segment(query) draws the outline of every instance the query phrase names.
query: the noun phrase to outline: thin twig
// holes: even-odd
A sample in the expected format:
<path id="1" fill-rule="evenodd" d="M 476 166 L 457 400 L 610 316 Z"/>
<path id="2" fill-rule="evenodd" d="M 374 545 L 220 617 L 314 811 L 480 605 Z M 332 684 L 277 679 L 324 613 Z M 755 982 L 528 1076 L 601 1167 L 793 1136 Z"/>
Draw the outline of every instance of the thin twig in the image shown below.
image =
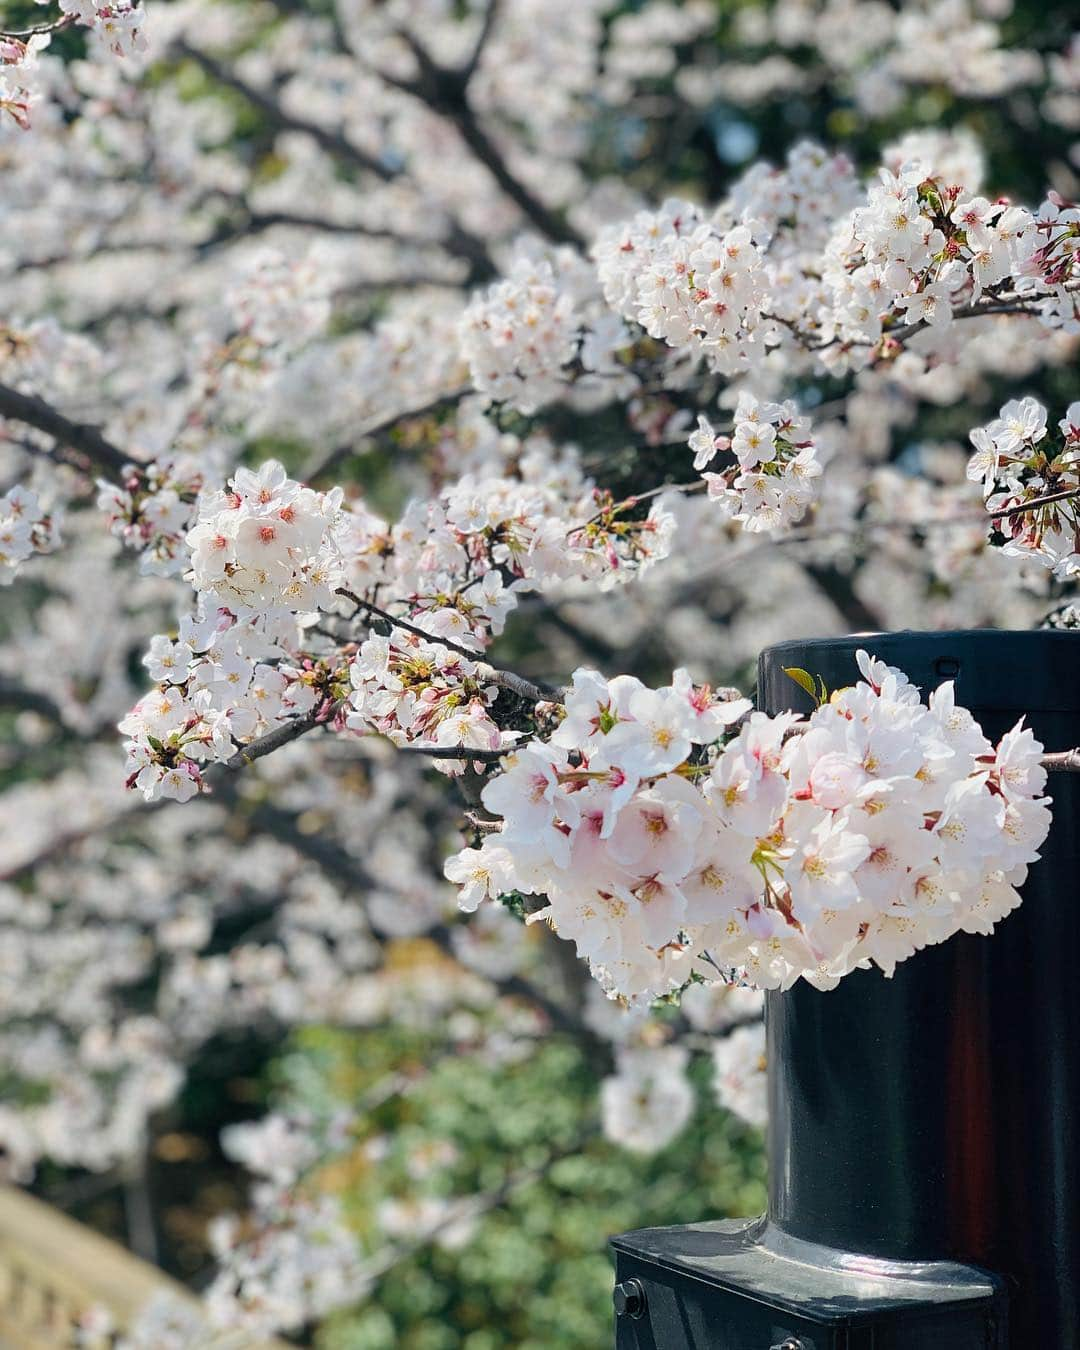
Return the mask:
<path id="1" fill-rule="evenodd" d="M 74 23 L 75 15 L 68 14 L 54 20 L 23 30 L 16 31 L 6 30 L 0 30 L 0 38 L 11 39 L 22 42 L 35 36 L 55 34 L 65 29 Z"/>
<path id="2" fill-rule="evenodd" d="M 1045 296 L 1026 296 L 1015 294 L 996 296 L 989 300 L 983 300 L 955 309 L 951 315 L 954 320 L 976 318 L 985 315 L 1012 315 L 1017 314 L 1034 315 L 1038 313 L 1037 304 L 1053 297 Z M 888 340 L 902 345 L 931 326 L 928 320 L 924 319 L 885 333 Z M 1069 293 L 1080 289 L 1080 282 L 1069 282 L 1062 288 Z"/>
<path id="3" fill-rule="evenodd" d="M 435 395 L 419 406 L 394 413 L 358 430 L 352 442 L 338 446 L 323 456 L 315 460 L 300 474 L 303 481 L 310 483 L 323 477 L 355 451 L 356 442 L 376 439 L 393 429 L 399 422 L 426 416 L 458 402 L 469 391 L 468 387 L 459 387 L 453 390 Z"/>
<path id="4" fill-rule="evenodd" d="M 1024 514 L 1050 504 L 1080 496 L 1080 487 L 1061 490 L 1005 509 L 989 512 L 989 519 L 999 519 Z"/>
<path id="5" fill-rule="evenodd" d="M 463 646 L 446 637 L 434 634 L 365 600 L 346 588 L 338 588 L 335 593 L 372 615 L 417 637 L 426 642 L 441 645 L 481 667 L 479 674 L 491 683 L 502 686 L 535 703 L 550 701 L 559 697 L 557 690 L 543 688 L 511 672 L 491 665 L 483 659 L 483 653 Z"/>
<path id="6" fill-rule="evenodd" d="M 634 494 L 599 511 L 583 523 L 572 526 L 567 534 L 573 534 L 590 525 L 599 522 L 607 515 L 634 508 L 640 503 L 668 492 L 680 493 L 690 495 L 704 490 L 708 485 L 705 479 L 699 479 L 689 483 L 665 483 L 643 492 Z"/>

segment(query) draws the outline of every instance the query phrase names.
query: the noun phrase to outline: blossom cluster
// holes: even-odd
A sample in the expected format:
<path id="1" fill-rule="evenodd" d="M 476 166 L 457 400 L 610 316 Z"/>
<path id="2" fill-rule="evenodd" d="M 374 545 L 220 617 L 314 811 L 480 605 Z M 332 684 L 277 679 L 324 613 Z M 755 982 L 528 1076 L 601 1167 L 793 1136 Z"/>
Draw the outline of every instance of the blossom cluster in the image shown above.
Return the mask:
<path id="1" fill-rule="evenodd" d="M 197 617 L 184 619 L 179 639 L 155 636 L 145 663 L 158 687 L 139 702 L 120 727 L 128 738 L 128 782 L 150 796 L 191 797 L 204 786 L 202 765 L 231 757 L 237 747 L 298 712 L 325 716 L 347 691 L 334 652 L 317 660 L 299 655 L 296 617 L 321 610 L 341 614 L 343 596 L 384 594 L 394 613 L 377 608 L 390 633 L 370 635 L 344 655 L 352 685 L 348 727 L 437 748 L 459 745 L 488 753 L 513 743 L 517 733 L 499 727 L 490 715 L 499 679 L 480 658 L 525 589 L 548 589 L 578 578 L 610 584 L 640 573 L 669 552 L 676 521 L 662 496 L 642 515 L 633 499 L 617 502 L 584 479 L 572 450 L 557 460 L 543 437 L 523 445 L 506 438 L 515 453 L 515 470 L 508 474 L 503 459 L 483 460 L 433 499 L 412 503 L 393 527 L 358 500 L 345 507 L 339 489 L 321 494 L 299 484 L 274 460 L 255 471 L 240 468 L 223 491 L 203 490 L 194 505 L 194 522 L 183 538 L 199 606 Z M 128 494 L 102 487 L 101 498 L 115 530 L 143 540 L 176 571 L 185 565 L 177 552 L 183 516 L 191 508 L 171 476 L 141 495 L 134 471 Z M 350 618 L 371 627 L 366 600 Z M 445 758 L 438 768 L 460 774 L 465 762 Z"/>
<path id="2" fill-rule="evenodd" d="M 315 610 L 329 605 L 342 573 L 336 533 L 340 525 L 341 489 L 321 494 L 288 478 L 284 467 L 271 459 L 256 472 L 238 468 L 226 490 L 202 495 L 193 526 L 186 535 L 190 554 L 190 576 L 197 590 L 240 612 L 263 613 L 279 610 L 294 612 Z"/>
<path id="3" fill-rule="evenodd" d="M 35 553 L 48 552 L 58 546 L 58 530 L 56 518 L 43 508 L 36 493 L 17 484 L 0 497 L 0 585 L 11 584 L 20 565 Z"/>
<path id="4" fill-rule="evenodd" d="M 551 262 L 520 257 L 506 278 L 473 300 L 461 319 L 461 345 L 476 388 L 492 400 L 505 401 L 529 413 L 558 396 L 565 382 L 565 369 L 574 357 L 578 344 L 579 319 L 571 292 L 560 287 Z"/>
<path id="5" fill-rule="evenodd" d="M 371 636 L 362 643 L 350 667 L 353 690 L 347 724 L 358 731 L 376 730 L 401 746 L 414 741 L 437 748 L 460 747 L 464 758 L 439 761 L 434 766 L 446 772 L 461 773 L 465 769 L 469 748 L 489 753 L 513 745 L 519 733 L 501 730 L 492 718 L 490 706 L 499 691 L 483 678 L 491 669 L 438 642 L 394 625 L 387 637 Z"/>
<path id="6" fill-rule="evenodd" d="M 7 319 L 0 324 L 0 368 L 5 383 L 18 385 L 33 391 L 45 391 L 54 396 L 74 396 L 89 381 L 100 377 L 105 356 L 98 343 L 85 334 L 73 332 L 60 323 L 54 315 L 49 314 L 27 321 Z"/>
<path id="7" fill-rule="evenodd" d="M 1038 52 L 1005 44 L 1001 25 L 992 21 L 1011 12 L 1012 0 L 990 0 L 990 4 L 961 0 L 932 4 L 917 0 L 898 8 L 856 0 L 801 0 L 764 7 L 743 8 L 736 13 L 736 53 L 712 67 L 690 62 L 680 73 L 680 86 L 685 98 L 701 106 L 719 95 L 738 106 L 753 107 L 787 96 L 793 89 L 808 88 L 822 79 L 851 97 L 863 120 L 894 117 L 909 89 L 938 84 L 957 93 L 993 97 L 1039 80 L 1042 64 Z M 804 60 L 793 59 L 801 48 Z"/>
<path id="8" fill-rule="evenodd" d="M 616 501 L 584 475 L 574 446 L 556 447 L 546 436 L 534 435 L 524 440 L 507 435 L 490 442 L 491 432 L 485 425 L 483 450 L 474 447 L 465 471 L 427 499 L 413 500 L 393 526 L 357 502 L 352 502 L 342 543 L 348 586 L 365 593 L 378 586 L 383 594 L 408 598 L 411 619 L 433 635 L 469 646 L 484 646 L 499 632 L 524 591 L 549 589 L 578 578 L 608 585 L 628 580 L 668 555 L 675 523 L 662 496 L 645 515 L 631 512 L 635 502 Z M 445 451 L 456 458 L 477 432 L 468 421 Z"/>
<path id="9" fill-rule="evenodd" d="M 140 571 L 166 576 L 182 571 L 188 557 L 183 546 L 203 482 L 202 470 L 191 457 L 162 455 L 144 465 L 127 465 L 119 483 L 106 479 L 98 479 L 97 507 L 104 515 L 109 532 L 139 554 Z"/>
<path id="10" fill-rule="evenodd" d="M 665 201 L 658 212 L 639 212 L 625 227 L 612 227 L 600 234 L 593 249 L 605 298 L 622 317 L 638 322 L 649 335 L 675 347 L 689 346 L 715 369 L 729 374 L 748 364 L 759 337 L 757 332 L 766 300 L 761 255 L 746 224 L 721 229 L 692 203 L 674 199 Z"/>
<path id="11" fill-rule="evenodd" d="M 607 586 L 630 580 L 669 555 L 676 523 L 663 493 L 643 513 L 634 499 L 616 500 L 584 475 L 574 446 L 555 447 L 547 437 L 535 435 L 528 438 L 500 437 L 496 452 L 475 456 L 474 465 L 427 500 L 414 501 L 392 527 L 354 502 L 349 516 L 353 527 L 343 543 L 349 584 L 363 592 L 379 585 L 389 594 L 407 597 L 411 620 L 435 636 L 480 649 L 502 632 L 507 617 L 527 591 L 548 591 L 579 579 Z M 447 452 L 460 453 L 460 444 L 451 444 Z"/>
<path id="12" fill-rule="evenodd" d="M 253 1190 L 254 1211 L 250 1218 L 257 1235 L 244 1242 L 238 1217 L 221 1215 L 211 1226 L 211 1243 L 221 1267 L 205 1296 L 207 1318 L 212 1328 L 266 1335 L 280 1328 L 295 1328 L 319 1318 L 332 1309 L 361 1295 L 367 1284 L 359 1244 L 349 1228 L 339 1198 L 304 1185 L 304 1173 L 324 1152 L 340 1150 L 348 1139 L 349 1120 L 337 1117 L 321 1130 L 314 1121 L 297 1121 L 273 1114 L 257 1124 L 232 1127 L 223 1133 L 223 1148 L 260 1178 Z"/>
<path id="13" fill-rule="evenodd" d="M 461 886 L 461 907 L 474 910 L 482 900 L 512 890 L 546 895 L 550 906 L 542 912 L 562 935 L 575 938 L 580 953 L 625 993 L 644 978 L 650 989 L 670 987 L 656 977 L 656 952 L 667 965 L 666 950 L 698 908 L 706 914 L 713 880 L 708 858 L 694 872 L 696 841 L 702 822 L 694 769 L 688 766 L 693 747 L 715 744 L 750 707 L 748 700 L 718 697 L 709 687 L 695 686 L 685 671 L 678 671 L 671 686 L 654 691 L 628 675 L 608 682 L 594 672 L 578 670 L 565 697 L 565 716 L 548 741 L 534 740 L 506 758 L 504 769 L 485 785 L 480 799 L 503 829 L 486 837 L 479 849 L 467 848 L 446 862 L 446 876 Z"/>
<path id="14" fill-rule="evenodd" d="M 674 1045 L 662 1047 L 640 1047 L 621 1049 L 617 1059 L 617 1071 L 601 1084 L 601 1109 L 605 1133 L 633 1152 L 651 1154 L 678 1135 L 685 1126 L 695 1105 L 695 1093 L 686 1076 L 689 1053 L 685 1047 Z"/>
<path id="15" fill-rule="evenodd" d="M 764 251 L 769 281 L 769 311 L 773 316 L 786 312 L 777 292 L 783 290 L 791 279 L 784 273 L 822 253 L 837 222 L 860 204 L 862 193 L 854 164 L 846 154 L 833 152 L 806 139 L 790 147 L 781 166 L 757 161 L 734 183 L 726 200 L 721 205 L 720 214 L 731 223 L 744 223 L 750 227 L 756 244 Z M 809 279 L 799 266 L 798 287 L 805 288 Z M 799 308 L 806 308 L 805 293 Z"/>
<path id="16" fill-rule="evenodd" d="M 264 360 L 268 355 L 280 364 L 325 328 L 331 309 L 327 291 L 327 278 L 310 254 L 294 260 L 277 250 L 262 248 L 247 261 L 224 297 L 235 344 L 239 345 L 247 363 L 251 362 L 254 348 Z"/>
<path id="17" fill-rule="evenodd" d="M 609 586 L 641 574 L 669 553 L 677 522 L 663 493 L 643 514 L 634 498 L 618 501 L 583 478 L 572 447 L 555 456 L 547 438 L 534 437 L 523 444 L 505 436 L 501 450 L 513 452 L 512 467 L 503 460 L 485 459 L 430 501 L 413 503 L 393 527 L 354 501 L 340 537 L 346 578 L 360 593 L 398 596 L 394 614 L 380 611 L 389 632 L 368 637 L 359 646 L 349 666 L 353 688 L 347 725 L 356 732 L 376 731 L 401 744 L 471 748 L 488 754 L 511 745 L 520 734 L 499 726 L 491 710 L 500 684 L 497 673 L 480 658 L 527 590 L 549 591 L 578 579 Z M 461 773 L 468 758 L 437 760 L 435 767 L 448 774 Z"/>
<path id="18" fill-rule="evenodd" d="M 691 1051 L 705 1051 L 712 1063 L 712 1091 L 720 1106 L 751 1126 L 760 1127 L 766 1122 L 765 1085 L 764 993 L 745 984 L 695 981 L 682 989 L 679 999 L 681 1029 L 672 1036 L 670 1026 L 652 1015 L 646 1002 L 629 1004 L 606 997 L 598 984 L 589 988 L 587 1019 L 591 1028 L 614 1045 L 614 1071 L 601 1083 L 601 1117 L 606 1138 L 637 1153 L 653 1153 L 668 1147 L 685 1128 L 696 1106 Z M 484 912 L 505 912 L 488 907 Z"/>
<path id="19" fill-rule="evenodd" d="M 600 232 L 592 248 L 607 305 L 674 349 L 729 375 L 756 368 L 776 348 L 829 369 L 864 365 L 878 355 L 895 356 L 900 347 L 889 344 L 906 329 L 944 333 L 957 313 L 969 314 L 999 299 L 1027 304 L 1048 328 L 1077 332 L 1076 208 L 1052 192 L 1037 210 L 980 196 L 974 186 L 949 176 L 960 169 L 975 182 L 980 168 L 925 140 L 903 143 L 863 191 L 849 161 L 807 141 L 792 148 L 782 169 L 755 164 L 711 213 L 677 198 Z"/>
<path id="20" fill-rule="evenodd" d="M 629 998 L 663 994 L 696 974 L 712 978 L 736 972 L 759 987 L 786 988 L 799 978 L 828 989 L 853 968 L 875 963 L 888 973 L 919 949 L 961 930 L 987 932 L 1020 902 L 1017 891 L 1050 826 L 1041 746 L 1020 723 L 994 747 L 945 683 L 925 703 L 904 675 L 862 652 L 859 683 L 833 693 L 811 717 L 749 713 L 746 701 L 719 702 L 679 672 L 672 686 L 654 692 L 623 676 L 610 681 L 579 670 L 565 701 L 566 718 L 548 740 L 528 742 L 484 788 L 481 800 L 502 827 L 446 862 L 446 875 L 459 884 L 464 908 L 509 890 L 546 896 L 542 917 L 577 946 L 605 987 Z M 727 739 L 727 728 L 742 717 L 740 731 Z"/>
<path id="21" fill-rule="evenodd" d="M 523 246 L 514 253 L 505 278 L 473 296 L 458 324 L 459 347 L 475 389 L 488 402 L 503 403 L 530 415 L 561 397 L 577 396 L 585 401 L 606 402 L 636 390 L 640 381 L 629 366 L 634 338 L 626 324 L 602 300 L 595 268 L 576 251 L 565 247 L 544 254 Z"/>
<path id="22" fill-rule="evenodd" d="M 713 1050 L 714 1086 L 717 1099 L 720 1105 L 751 1125 L 763 1128 L 768 1120 L 766 1041 L 764 1023 L 757 1023 L 737 1026 L 716 1041 Z"/>
<path id="23" fill-rule="evenodd" d="M 973 429 L 969 436 L 975 451 L 968 463 L 968 477 L 982 483 L 986 508 L 991 514 L 990 540 L 1009 555 L 1034 557 L 1065 581 L 1080 575 L 1080 401 L 1070 404 L 1054 433 L 1047 427 L 1047 409 L 1032 397 L 1009 401 L 990 424 Z"/>
<path id="24" fill-rule="evenodd" d="M 914 160 L 895 171 L 882 167 L 878 183 L 870 187 L 866 200 L 837 231 L 828 249 L 825 279 L 831 291 L 833 324 L 845 342 L 876 344 L 881 339 L 887 317 L 892 325 L 924 324 L 940 329 L 950 323 L 957 308 L 1008 280 L 1058 272 L 1057 249 L 1060 233 L 1041 245 L 1040 236 L 1052 222 L 1035 218 L 1027 208 L 965 194 L 963 187 L 928 176 L 928 165 Z"/>
<path id="25" fill-rule="evenodd" d="M 703 471 L 710 499 L 719 503 L 724 514 L 750 532 L 765 531 L 792 524 L 805 514 L 815 495 L 815 480 L 822 472 L 810 434 L 809 420 L 801 417 L 793 401 L 778 404 L 760 401 L 745 389 L 739 393 L 732 436 L 718 436 L 705 414 L 699 415 L 697 430 L 690 436 L 689 445 L 694 454 L 694 468 Z M 721 473 L 707 470 L 717 452 L 730 449 L 738 462 Z"/>
<path id="26" fill-rule="evenodd" d="M 145 13 L 140 0 L 58 0 L 59 17 L 21 35 L 0 33 L 0 115 L 5 114 L 22 130 L 30 130 L 31 110 L 44 84 L 39 58 L 50 46 L 52 35 L 73 21 L 88 27 L 94 44 L 116 56 L 122 57 L 146 50 Z"/>
<path id="27" fill-rule="evenodd" d="M 139 700 L 118 726 L 126 738 L 128 787 L 141 791 L 147 801 L 165 797 L 185 802 L 205 788 L 204 770 L 209 763 L 229 760 L 239 746 L 272 729 L 280 720 L 305 713 L 329 713 L 333 701 L 327 692 L 331 673 L 308 660 L 295 667 L 286 664 L 272 629 L 258 619 L 238 620 L 227 610 L 221 608 L 204 619 L 184 617 L 175 641 L 166 635 L 156 635 L 143 662 L 157 686 Z"/>
<path id="28" fill-rule="evenodd" d="M 147 50 L 147 42 L 144 31 L 145 13 L 140 0 L 76 0 L 58 0 L 60 10 L 77 22 L 90 28 L 94 37 L 114 55 L 122 57 Z"/>

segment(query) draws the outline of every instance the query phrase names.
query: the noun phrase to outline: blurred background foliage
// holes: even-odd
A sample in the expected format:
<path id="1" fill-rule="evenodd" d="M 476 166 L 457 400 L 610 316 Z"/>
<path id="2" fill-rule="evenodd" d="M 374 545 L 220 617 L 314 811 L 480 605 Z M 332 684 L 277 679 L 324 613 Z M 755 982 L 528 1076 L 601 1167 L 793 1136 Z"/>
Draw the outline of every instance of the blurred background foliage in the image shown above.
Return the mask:
<path id="1" fill-rule="evenodd" d="M 608 1235 L 631 1228 L 758 1212 L 764 1204 L 764 1163 L 760 1134 L 714 1106 L 706 1073 L 697 1073 L 698 1108 L 683 1134 L 663 1151 L 643 1158 L 605 1141 L 598 1133 L 595 1070 L 576 1043 L 559 1035 L 545 1039 L 529 1056 L 500 1066 L 479 1055 L 450 1055 L 432 1069 L 417 1088 L 364 1116 L 376 1138 L 387 1140 L 387 1153 L 367 1162 L 363 1145 L 326 1172 L 325 1185 L 343 1188 L 357 1227 L 389 1196 L 415 1191 L 417 1174 L 429 1164 L 449 1194 L 477 1194 L 496 1204 L 467 1231 L 463 1245 L 427 1244 L 380 1279 L 377 1296 L 358 1311 L 332 1315 L 315 1336 L 320 1350 L 539 1350 L 554 1346 L 584 1349 L 604 1344 L 610 1335 L 611 1266 L 605 1249 Z M 431 1054 L 428 1037 L 402 1037 L 400 1030 L 351 1033 L 314 1030 L 300 1034 L 275 1069 L 289 1098 L 315 1109 L 343 1100 L 360 1104 L 381 1072 L 400 1072 L 411 1056 Z"/>

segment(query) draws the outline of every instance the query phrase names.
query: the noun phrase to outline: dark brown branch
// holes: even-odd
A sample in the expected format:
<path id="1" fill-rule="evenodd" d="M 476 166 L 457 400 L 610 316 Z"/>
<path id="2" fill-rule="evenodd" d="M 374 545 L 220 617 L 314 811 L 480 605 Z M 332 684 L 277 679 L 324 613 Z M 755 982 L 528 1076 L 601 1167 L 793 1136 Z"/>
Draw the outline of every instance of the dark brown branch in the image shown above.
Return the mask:
<path id="1" fill-rule="evenodd" d="M 194 250 L 197 255 L 204 256 L 238 240 L 262 233 L 274 228 L 283 227 L 318 231 L 329 234 L 341 234 L 377 240 L 395 241 L 402 244 L 425 243 L 440 245 L 438 240 L 425 241 L 404 236 L 389 228 L 367 226 L 363 224 L 321 219 L 283 211 L 253 212 L 245 214 L 233 223 L 223 223 L 209 236 L 195 245 Z"/>
<path id="2" fill-rule="evenodd" d="M 76 21 L 74 15 L 64 15 L 59 18 L 27 29 L 16 31 L 0 29 L 0 38 L 12 39 L 23 42 L 35 36 L 44 35 L 50 35 L 60 32 L 70 26 Z"/>
<path id="3" fill-rule="evenodd" d="M 396 171 L 339 133 L 321 125 L 287 112 L 270 93 L 246 82 L 227 66 L 205 51 L 193 47 L 181 38 L 174 49 L 182 56 L 195 62 L 214 80 L 240 95 L 260 111 L 271 125 L 279 130 L 296 131 L 307 134 L 325 151 L 341 161 L 372 174 L 386 182 L 396 177 Z"/>
<path id="4" fill-rule="evenodd" d="M 73 422 L 50 404 L 37 396 L 25 394 L 4 385 L 0 385 L 0 416 L 22 422 L 52 437 L 60 448 L 66 447 L 77 452 L 102 471 L 119 478 L 125 467 L 138 462 L 133 456 L 121 450 L 106 438 L 96 425 Z"/>
<path id="5" fill-rule="evenodd" d="M 532 224 L 551 241 L 584 249 L 585 241 L 572 226 L 531 192 L 511 171 L 501 151 L 481 124 L 468 99 L 468 70 L 452 70 L 438 65 L 412 33 L 405 30 L 401 35 L 413 54 L 418 66 L 418 77 L 413 80 L 400 80 L 379 72 L 386 82 L 424 102 L 432 111 L 446 117 L 452 122 L 475 157 L 486 168 L 505 195 L 510 198 Z"/>
<path id="6" fill-rule="evenodd" d="M 1080 487 L 1061 490 L 1005 509 L 989 512 L 989 518 L 994 519 L 1001 519 L 1023 514 L 1053 503 L 1074 498 L 1080 495 Z"/>
<path id="7" fill-rule="evenodd" d="M 953 311 L 952 318 L 958 320 L 980 317 L 986 315 L 1027 315 L 1034 316 L 1038 314 L 1038 304 L 1051 297 L 1045 296 L 1033 296 L 1029 298 L 1015 294 L 995 297 L 989 300 L 983 300 L 959 307 Z M 923 319 L 911 324 L 902 326 L 885 334 L 886 340 L 902 345 L 931 326 L 928 320 Z M 1067 283 L 1063 289 L 1070 292 L 1080 290 L 1080 283 Z"/>
<path id="8" fill-rule="evenodd" d="M 256 740 L 239 748 L 229 760 L 223 762 L 223 769 L 231 771 L 240 770 L 297 739 L 314 729 L 331 721 L 341 705 L 336 703 L 327 708 L 322 704 L 308 713 L 285 722 Z"/>
<path id="9" fill-rule="evenodd" d="M 488 0 L 488 2 L 479 33 L 471 55 L 461 71 L 461 77 L 467 87 L 480 63 L 495 28 L 501 6 L 501 0 Z"/>
<path id="10" fill-rule="evenodd" d="M 61 728 L 65 727 L 65 720 L 59 706 L 48 696 L 36 690 L 28 688 L 0 674 L 0 709 L 34 712 Z"/>
<path id="11" fill-rule="evenodd" d="M 351 602 L 360 609 L 429 643 L 441 645 L 461 656 L 484 667 L 479 676 L 488 682 L 505 688 L 535 703 L 543 702 L 559 698 L 556 691 L 542 688 L 509 671 L 492 666 L 486 662 L 482 653 L 465 647 L 446 637 L 434 634 L 386 611 L 345 588 L 338 588 L 335 593 Z"/>
<path id="12" fill-rule="evenodd" d="M 395 747 L 399 753 L 425 756 L 430 759 L 445 760 L 457 760 L 496 763 L 512 752 L 516 748 L 510 745 L 504 749 L 481 749 L 463 746 L 429 746 L 422 744 L 410 744 Z"/>
<path id="13" fill-rule="evenodd" d="M 389 227 L 371 226 L 362 223 L 327 220 L 286 211 L 251 211 L 235 223 L 224 223 L 207 238 L 194 246 L 197 255 L 205 255 L 238 239 L 255 235 L 276 227 L 288 227 L 390 242 L 417 249 L 438 249 L 468 265 L 468 271 L 462 283 L 467 287 L 478 285 L 496 276 L 496 269 L 483 241 L 467 231 L 456 221 L 448 220 L 443 237 L 408 234 Z M 385 289 L 392 285 L 390 279 L 381 279 L 380 286 Z"/>

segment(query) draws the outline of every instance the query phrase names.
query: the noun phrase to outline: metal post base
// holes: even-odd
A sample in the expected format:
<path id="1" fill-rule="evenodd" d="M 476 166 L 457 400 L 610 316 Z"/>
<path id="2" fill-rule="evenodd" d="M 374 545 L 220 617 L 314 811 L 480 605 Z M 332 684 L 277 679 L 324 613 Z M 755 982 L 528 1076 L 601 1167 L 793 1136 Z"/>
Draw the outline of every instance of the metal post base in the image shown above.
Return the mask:
<path id="1" fill-rule="evenodd" d="M 1000 1279 L 974 1267 L 948 1262 L 900 1262 L 844 1252 L 791 1237 L 763 1218 L 641 1230 L 612 1239 L 617 1258 L 616 1350 L 944 1350 L 1003 1350 L 1007 1343 L 1005 1294 Z"/>

